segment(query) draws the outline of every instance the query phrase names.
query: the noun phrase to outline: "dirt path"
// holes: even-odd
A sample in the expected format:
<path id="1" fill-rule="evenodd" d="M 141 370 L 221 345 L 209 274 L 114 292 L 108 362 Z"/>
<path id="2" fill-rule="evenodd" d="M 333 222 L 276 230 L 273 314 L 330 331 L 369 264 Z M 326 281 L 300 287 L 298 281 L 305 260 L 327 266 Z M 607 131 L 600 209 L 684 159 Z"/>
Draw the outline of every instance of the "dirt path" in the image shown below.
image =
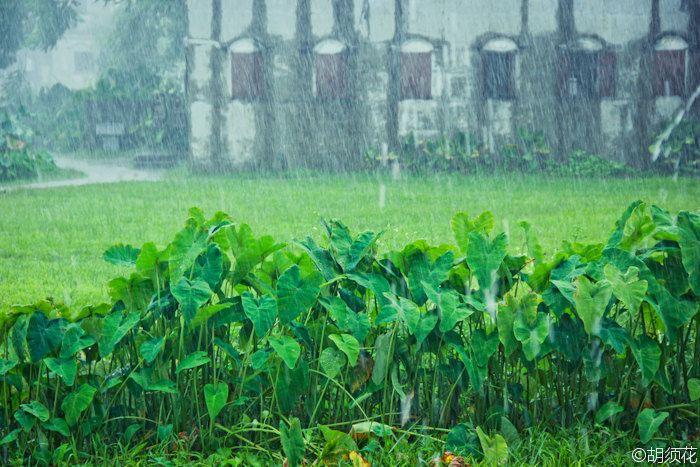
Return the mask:
<path id="1" fill-rule="evenodd" d="M 35 189 L 96 184 L 113 183 L 127 181 L 157 181 L 161 179 L 163 174 L 163 170 L 145 169 L 136 169 L 126 166 L 126 162 L 104 161 L 88 161 L 62 156 L 55 156 L 54 161 L 59 168 L 78 170 L 86 175 L 79 178 L 34 182 L 26 184 L 8 186 L 3 188 L 4 190 L 27 189 Z"/>

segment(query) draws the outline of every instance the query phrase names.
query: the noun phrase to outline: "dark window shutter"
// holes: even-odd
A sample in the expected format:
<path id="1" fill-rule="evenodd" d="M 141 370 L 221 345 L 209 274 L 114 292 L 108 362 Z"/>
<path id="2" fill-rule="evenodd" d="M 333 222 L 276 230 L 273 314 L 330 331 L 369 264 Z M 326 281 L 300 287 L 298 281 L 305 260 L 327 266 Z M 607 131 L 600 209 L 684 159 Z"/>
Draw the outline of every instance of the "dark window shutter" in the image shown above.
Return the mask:
<path id="1" fill-rule="evenodd" d="M 337 53 L 335 54 L 317 54 L 315 60 L 316 82 L 316 93 L 318 98 L 323 99 L 341 99 L 347 97 L 347 59 L 345 53 Z"/>
<path id="2" fill-rule="evenodd" d="M 231 56 L 232 70 L 232 99 L 251 101 L 262 98 L 264 93 L 263 78 L 263 67 L 262 56 L 261 52 L 241 53 L 234 52 Z"/>
<path id="3" fill-rule="evenodd" d="M 596 86 L 597 82 L 598 68 L 600 54 L 596 52 L 581 51 L 577 51 L 572 54 L 571 70 L 572 72 L 571 77 L 576 80 L 577 94 L 585 97 L 592 98 L 597 97 L 597 90 Z"/>
<path id="4" fill-rule="evenodd" d="M 599 92 L 600 97 L 614 97 L 616 88 L 617 58 L 616 53 L 610 50 L 607 50 L 600 53 L 598 78 Z"/>
<path id="5" fill-rule="evenodd" d="M 667 86 L 668 88 L 668 95 L 675 96 L 683 96 L 685 93 L 685 70 L 686 50 L 660 50 L 655 52 L 655 67 L 656 65 L 654 84 L 654 96 L 663 96 L 667 95 Z"/>
<path id="6" fill-rule="evenodd" d="M 483 55 L 483 71 L 484 93 L 487 98 L 507 100 L 515 98 L 515 82 L 514 78 L 515 56 L 513 52 L 504 53 L 494 52 L 485 52 Z"/>
<path id="7" fill-rule="evenodd" d="M 401 53 L 400 96 L 401 100 L 410 99 L 431 99 L 432 71 L 432 52 L 405 52 Z"/>

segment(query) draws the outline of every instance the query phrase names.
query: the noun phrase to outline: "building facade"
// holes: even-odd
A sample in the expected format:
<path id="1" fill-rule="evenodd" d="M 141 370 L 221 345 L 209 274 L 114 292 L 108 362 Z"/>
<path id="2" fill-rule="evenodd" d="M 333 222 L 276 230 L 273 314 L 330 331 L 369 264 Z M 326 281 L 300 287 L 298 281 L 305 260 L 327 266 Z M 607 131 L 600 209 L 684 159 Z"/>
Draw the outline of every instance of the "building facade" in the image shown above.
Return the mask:
<path id="1" fill-rule="evenodd" d="M 186 79 L 190 116 L 191 159 L 194 166 L 221 167 L 264 166 L 274 168 L 314 167 L 339 170 L 357 165 L 369 148 L 397 148 L 409 134 L 420 140 L 464 131 L 494 151 L 505 142 L 512 142 L 520 129 L 543 132 L 558 155 L 582 148 L 611 159 L 643 165 L 648 158 L 647 147 L 654 132 L 683 105 L 697 82 L 700 6 L 696 0 L 189 0 Z"/>

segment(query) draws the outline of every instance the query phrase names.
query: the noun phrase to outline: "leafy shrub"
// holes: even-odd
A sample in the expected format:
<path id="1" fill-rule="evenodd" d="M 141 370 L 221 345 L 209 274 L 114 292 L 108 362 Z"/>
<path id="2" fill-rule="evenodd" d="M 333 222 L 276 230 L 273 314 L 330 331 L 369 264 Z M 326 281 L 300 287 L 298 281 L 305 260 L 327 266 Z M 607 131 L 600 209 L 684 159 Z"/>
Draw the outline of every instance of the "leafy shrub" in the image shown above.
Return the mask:
<path id="1" fill-rule="evenodd" d="M 412 133 L 406 137 L 397 153 L 391 152 L 384 154 L 372 147 L 364 156 L 369 168 L 377 168 L 391 164 L 398 163 L 402 169 L 414 173 L 455 172 L 470 173 L 488 171 L 514 170 L 526 172 L 536 172 L 555 175 L 586 177 L 600 177 L 623 176 L 635 173 L 634 169 L 622 163 L 610 161 L 599 156 L 582 150 L 573 151 L 566 159 L 555 158 L 543 132 L 523 129 L 519 129 L 516 141 L 502 145 L 495 151 L 491 150 L 475 136 L 456 131 L 453 135 L 417 140 Z"/>
<path id="2" fill-rule="evenodd" d="M 582 150 L 576 150 L 571 153 L 566 161 L 559 164 L 553 164 L 549 170 L 549 172 L 567 176 L 586 177 L 620 177 L 636 173 L 637 171 L 623 163 L 607 160 L 595 154 L 592 154 Z"/>
<path id="3" fill-rule="evenodd" d="M 667 122 L 663 125 L 656 139 L 655 143 L 651 145 L 649 149 L 652 154 L 657 150 L 657 146 L 660 145 L 659 152 L 660 157 L 657 161 L 657 165 L 663 170 L 668 173 L 678 173 L 696 176 L 700 174 L 700 121 L 690 118 L 681 121 L 671 132 L 666 140 L 662 141 L 663 134 L 669 123 Z"/>
<path id="4" fill-rule="evenodd" d="M 291 466 L 301 464 L 307 455 L 331 463 L 361 445 L 408 435 L 439 437 L 432 427 L 450 427 L 446 449 L 500 463 L 508 454 L 505 438 L 517 437 L 517 431 L 533 426 L 554 430 L 577 423 L 619 426 L 646 443 L 657 436 L 697 436 L 700 389 L 698 314 L 700 298 L 700 213 L 682 212 L 676 215 L 639 201 L 626 208 L 606 244 L 563 243 L 561 250 L 546 258 L 528 223 L 520 223 L 527 237 L 527 254 L 509 254 L 506 233 L 494 233 L 494 216 L 487 212 L 473 218 L 458 212 L 451 221 L 457 245 L 432 246 L 422 239 L 383 255 L 377 254 L 378 233 L 364 232 L 354 236 L 340 221 L 323 222 L 325 241 L 320 244 L 309 236 L 290 247 L 267 236 L 256 237 L 250 228 L 219 212 L 209 219 L 193 208 L 182 230 L 162 249 L 149 242 L 137 247 L 119 244 L 107 249 L 103 258 L 128 273 L 109 282 L 111 303 L 71 309 L 50 299 L 0 313 L 2 425 L 1 444 L 39 460 L 51 460 L 51 451 L 68 442 L 76 452 L 91 449 L 90 439 L 127 444 L 179 442 L 209 452 L 219 447 L 219 437 L 231 437 L 232 442 L 283 450 Z"/>
<path id="5" fill-rule="evenodd" d="M 19 123 L 17 118 L 4 111 L 0 116 L 0 181 L 9 181 L 19 179 L 25 179 L 36 178 L 41 171 L 49 171 L 55 168 L 52 157 L 46 152 L 35 150 L 32 146 L 32 131 Z"/>

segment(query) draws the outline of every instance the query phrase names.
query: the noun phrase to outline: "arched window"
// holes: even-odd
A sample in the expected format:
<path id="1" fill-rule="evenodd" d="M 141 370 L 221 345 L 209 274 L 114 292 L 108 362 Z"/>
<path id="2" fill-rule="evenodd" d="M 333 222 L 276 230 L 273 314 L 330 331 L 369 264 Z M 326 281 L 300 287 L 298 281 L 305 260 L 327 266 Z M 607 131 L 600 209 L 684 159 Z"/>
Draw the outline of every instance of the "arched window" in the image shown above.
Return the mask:
<path id="1" fill-rule="evenodd" d="M 411 99 L 422 99 L 426 100 L 431 99 L 432 73 L 432 59 L 433 47 L 431 43 L 427 41 L 418 39 L 406 41 L 401 47 L 400 62 L 400 99 L 404 100 Z"/>
<path id="2" fill-rule="evenodd" d="M 614 51 L 607 48 L 604 42 L 594 37 L 580 37 L 571 43 L 560 48 L 560 69 L 562 73 L 560 81 L 560 89 L 562 93 L 571 96 L 580 96 L 588 98 L 594 98 L 613 97 L 615 93 L 617 60 Z"/>
<path id="3" fill-rule="evenodd" d="M 483 73 L 484 97 L 492 99 L 507 100 L 514 99 L 516 94 L 515 73 L 515 63 L 518 46 L 514 41 L 508 38 L 502 37 L 489 40 L 481 49 L 483 68 L 482 66 Z"/>
<path id="4" fill-rule="evenodd" d="M 239 39 L 230 46 L 231 62 L 231 83 L 232 99 L 238 100 L 251 101 L 261 99 L 264 95 L 264 85 L 263 63 L 262 54 L 256 43 L 251 39 Z"/>
<path id="5" fill-rule="evenodd" d="M 339 99 L 347 97 L 348 90 L 347 85 L 347 48 L 345 44 L 335 39 L 327 39 L 318 43 L 314 48 L 315 58 L 315 81 L 316 97 L 323 99 Z"/>
<path id="6" fill-rule="evenodd" d="M 654 74 L 653 88 L 655 96 L 683 96 L 686 91 L 686 67 L 688 44 L 684 39 L 678 36 L 668 35 L 659 39 L 655 44 L 655 58 L 654 63 L 655 67 Z"/>

